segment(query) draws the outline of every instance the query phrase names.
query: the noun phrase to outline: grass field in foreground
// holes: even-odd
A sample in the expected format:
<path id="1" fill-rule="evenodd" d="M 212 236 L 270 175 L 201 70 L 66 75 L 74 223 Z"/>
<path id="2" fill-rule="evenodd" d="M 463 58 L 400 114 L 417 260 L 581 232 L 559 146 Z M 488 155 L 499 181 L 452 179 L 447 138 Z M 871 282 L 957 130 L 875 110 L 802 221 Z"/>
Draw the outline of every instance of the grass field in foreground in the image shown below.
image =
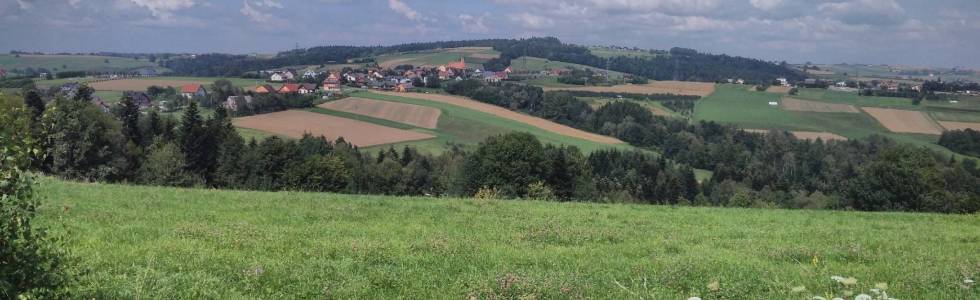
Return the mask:
<path id="1" fill-rule="evenodd" d="M 61 237 L 67 235 L 67 248 L 79 258 L 79 268 L 89 271 L 79 278 L 82 290 L 96 298 L 318 298 L 357 299 L 568 298 L 685 299 L 693 295 L 708 299 L 807 299 L 844 293 L 829 277 L 836 275 L 858 279 L 850 291 L 865 294 L 878 283 L 887 283 L 889 295 L 900 299 L 978 299 L 980 287 L 962 288 L 963 280 L 980 277 L 980 216 L 713 208 L 491 200 L 413 198 L 282 192 L 278 193 L 184 189 L 74 183 L 42 178 L 36 192 L 43 200 L 40 222 Z M 806 292 L 792 292 L 801 285 Z M 708 287 L 717 281 L 716 292 Z"/>

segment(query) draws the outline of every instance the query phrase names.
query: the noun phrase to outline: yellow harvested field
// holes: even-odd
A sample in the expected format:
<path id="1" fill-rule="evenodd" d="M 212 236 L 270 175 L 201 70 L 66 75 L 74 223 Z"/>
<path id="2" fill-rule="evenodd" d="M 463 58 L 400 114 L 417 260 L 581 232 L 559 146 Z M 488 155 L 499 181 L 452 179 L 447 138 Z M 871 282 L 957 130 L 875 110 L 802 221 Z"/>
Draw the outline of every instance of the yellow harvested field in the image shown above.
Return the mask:
<path id="1" fill-rule="evenodd" d="M 827 132 L 800 131 L 788 131 L 792 134 L 798 139 L 809 140 L 815 140 L 819 138 L 825 141 L 835 140 L 838 141 L 846 141 L 848 138 L 833 133 Z M 747 132 L 766 134 L 769 133 L 769 130 L 765 129 L 742 129 Z"/>
<path id="2" fill-rule="evenodd" d="M 797 111 L 822 112 L 833 112 L 856 113 L 860 113 L 860 110 L 854 106 L 846 104 L 830 103 L 814 101 L 802 100 L 791 98 L 783 98 L 781 101 L 781 106 L 784 110 Z"/>
<path id="3" fill-rule="evenodd" d="M 980 123 L 970 122 L 964 122 L 942 121 L 938 121 L 945 129 L 950 130 L 960 130 L 971 129 L 975 130 L 980 131 Z"/>
<path id="4" fill-rule="evenodd" d="M 299 138 L 305 133 L 309 133 L 315 136 L 324 136 L 328 139 L 333 140 L 342 137 L 351 144 L 362 147 L 433 138 L 434 136 L 422 133 L 383 126 L 365 122 L 317 113 L 297 110 L 288 110 L 279 112 L 243 117 L 233 119 L 233 124 L 237 127 L 253 129 L 284 136 Z"/>
<path id="5" fill-rule="evenodd" d="M 554 91 L 558 90 L 579 91 L 605 92 L 622 93 L 651 94 L 672 94 L 683 95 L 706 96 L 714 92 L 715 87 L 714 83 L 694 82 L 672 81 L 653 81 L 647 84 L 633 84 L 610 86 L 592 86 L 570 87 L 542 87 L 546 91 Z"/>
<path id="6" fill-rule="evenodd" d="M 784 94 L 789 92 L 792 87 L 786 86 L 771 86 L 765 91 L 773 93 L 782 93 Z"/>
<path id="7" fill-rule="evenodd" d="M 202 81 L 167 80 L 163 79 L 119 79 L 115 80 L 109 80 L 89 83 L 89 86 L 98 91 L 144 91 L 151 86 L 157 86 L 164 87 L 169 86 L 179 88 L 183 85 L 188 84 L 207 84 L 210 82 Z"/>
<path id="8" fill-rule="evenodd" d="M 862 109 L 874 118 L 885 127 L 892 132 L 930 134 L 938 135 L 942 133 L 943 129 L 923 112 L 882 108 L 862 107 Z"/>
<path id="9" fill-rule="evenodd" d="M 352 113 L 406 124 L 424 128 L 435 129 L 441 114 L 441 110 L 429 107 L 409 104 L 360 98 L 352 97 L 336 100 L 319 105 L 319 107 L 327 109 Z"/>
<path id="10" fill-rule="evenodd" d="M 605 144 L 619 144 L 623 142 L 615 138 L 596 134 L 588 132 L 540 118 L 512 111 L 505 108 L 477 101 L 467 98 L 458 96 L 435 94 L 411 93 L 379 92 L 375 92 L 384 95 L 419 99 L 450 104 L 495 115 L 499 117 L 512 120 L 523 123 L 548 131 L 563 135 Z"/>

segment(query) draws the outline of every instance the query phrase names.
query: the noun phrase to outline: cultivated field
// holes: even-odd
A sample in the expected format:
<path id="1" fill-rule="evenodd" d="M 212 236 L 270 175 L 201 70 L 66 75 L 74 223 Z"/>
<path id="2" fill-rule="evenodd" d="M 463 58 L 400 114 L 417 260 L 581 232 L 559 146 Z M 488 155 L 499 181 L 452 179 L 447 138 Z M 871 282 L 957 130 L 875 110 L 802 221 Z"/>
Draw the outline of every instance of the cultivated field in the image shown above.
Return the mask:
<path id="1" fill-rule="evenodd" d="M 159 79 L 119 79 L 117 80 L 111 80 L 89 83 L 89 86 L 96 90 L 105 91 L 144 91 L 151 86 L 158 86 L 163 87 L 170 86 L 178 88 L 183 85 L 188 84 L 210 84 L 214 81 L 193 81 L 181 80 Z"/>
<path id="2" fill-rule="evenodd" d="M 920 111 L 912 111 L 892 109 L 881 108 L 863 107 L 862 109 L 889 130 L 893 132 L 931 134 L 938 135 L 942 133 L 942 128 L 926 114 Z"/>
<path id="3" fill-rule="evenodd" d="M 766 91 L 772 93 L 778 93 L 785 94 L 789 92 L 792 88 L 793 87 L 785 86 L 769 86 Z"/>
<path id="4" fill-rule="evenodd" d="M 616 204 L 394 197 L 285 192 L 277 193 L 148 187 L 89 183 L 70 183 L 42 177 L 35 192 L 43 200 L 38 221 L 56 236 L 66 236 L 65 247 L 78 258 L 79 298 L 146 299 L 310 299 L 684 299 L 801 299 L 841 297 L 845 289 L 857 295 L 884 283 L 890 296 L 900 299 L 979 299 L 979 286 L 961 287 L 964 280 L 980 278 L 980 218 L 974 215 L 956 215 L 685 207 Z M 855 277 L 856 283 L 846 288 L 833 281 L 831 276 Z"/>
<path id="5" fill-rule="evenodd" d="M 569 90 L 573 91 L 578 90 L 583 91 L 644 94 L 668 94 L 687 95 L 706 96 L 714 92 L 715 88 L 714 83 L 671 81 L 652 81 L 647 84 L 633 84 L 610 86 L 586 86 L 564 87 L 543 87 L 544 91 L 565 90 Z"/>
<path id="6" fill-rule="evenodd" d="M 623 142 L 611 137 L 596 134 L 577 129 L 539 118 L 516 112 L 497 106 L 476 101 L 468 98 L 456 96 L 437 94 L 409 93 L 377 92 L 383 95 L 422 99 L 425 100 L 445 103 L 495 115 L 496 116 L 526 124 L 548 131 L 559 134 L 599 143 L 610 144 L 619 144 Z"/>
<path id="7" fill-rule="evenodd" d="M 460 57 L 464 58 L 468 67 L 477 68 L 482 68 L 482 64 L 490 59 L 499 57 L 500 53 L 488 47 L 465 47 L 461 48 L 452 48 L 422 51 L 387 55 L 378 56 L 376 59 L 379 65 L 384 68 L 392 68 L 401 65 L 409 64 L 414 66 L 433 67 L 447 64 L 451 62 L 459 61 Z"/>
<path id="8" fill-rule="evenodd" d="M 437 109 L 423 106 L 384 101 L 374 100 L 354 97 L 350 97 L 339 100 L 328 102 L 318 106 L 322 108 L 352 113 L 377 118 L 398 122 L 424 128 L 433 129 L 437 127 L 438 122 L 441 111 Z"/>
<path id="9" fill-rule="evenodd" d="M 433 136 L 428 134 L 378 125 L 366 122 L 311 112 L 294 110 L 285 111 L 237 118 L 233 119 L 233 124 L 237 127 L 247 128 L 289 137 L 300 138 L 305 133 L 309 133 L 315 136 L 323 135 L 331 141 L 341 137 L 352 144 L 363 147 L 432 138 Z"/>
<path id="10" fill-rule="evenodd" d="M 845 104 L 810 101 L 791 98 L 782 98 L 781 103 L 781 107 L 786 110 L 797 111 L 824 112 L 860 113 L 859 109 L 851 105 Z"/>
<path id="11" fill-rule="evenodd" d="M 970 122 L 964 122 L 942 121 L 938 121 L 945 129 L 950 130 L 958 130 L 971 129 L 980 131 L 980 123 Z"/>

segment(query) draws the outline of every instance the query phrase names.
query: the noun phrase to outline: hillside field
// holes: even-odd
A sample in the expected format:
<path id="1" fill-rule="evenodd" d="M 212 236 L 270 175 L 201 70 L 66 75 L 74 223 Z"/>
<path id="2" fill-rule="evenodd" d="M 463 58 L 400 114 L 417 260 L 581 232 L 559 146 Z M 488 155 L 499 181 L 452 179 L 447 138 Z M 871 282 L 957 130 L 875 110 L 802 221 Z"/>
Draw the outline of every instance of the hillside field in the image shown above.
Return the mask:
<path id="1" fill-rule="evenodd" d="M 525 56 L 511 60 L 511 69 L 515 72 L 537 72 L 545 70 L 558 69 L 569 69 L 573 68 L 582 69 L 590 69 L 596 72 L 608 72 L 610 79 L 617 80 L 622 79 L 624 73 L 614 71 L 610 71 L 594 67 L 577 64 L 558 61 L 554 61 L 542 58 Z"/>
<path id="2" fill-rule="evenodd" d="M 474 68 L 483 68 L 482 64 L 490 59 L 499 57 L 500 53 L 488 47 L 464 47 L 462 48 L 451 48 L 411 52 L 386 55 L 382 55 L 375 58 L 379 65 L 385 68 L 393 68 L 399 65 L 407 65 L 430 67 L 434 67 L 447 64 L 451 62 L 459 61 L 462 56 L 469 67 Z"/>
<path id="3" fill-rule="evenodd" d="M 0 54 L 0 68 L 9 69 L 44 68 L 52 72 L 73 71 L 87 71 L 100 72 L 125 71 L 147 67 L 153 68 L 159 72 L 167 70 L 166 68 L 160 67 L 155 63 L 144 59 L 137 60 L 130 58 L 84 55 L 31 55 L 23 54 L 18 57 L 8 54 Z"/>
<path id="4" fill-rule="evenodd" d="M 43 203 L 39 222 L 65 238 L 66 247 L 78 260 L 80 291 L 89 298 L 331 298 L 348 299 L 571 298 L 684 299 L 695 295 L 707 299 L 809 299 L 813 296 L 840 296 L 845 290 L 830 276 L 854 277 L 857 282 L 846 290 L 864 294 L 877 285 L 886 284 L 888 295 L 901 299 L 975 299 L 980 297 L 978 286 L 962 287 L 964 280 L 980 277 L 980 217 L 965 215 L 682 207 L 615 204 L 559 203 L 533 201 L 413 198 L 284 192 L 275 193 L 166 188 L 66 182 L 42 177 L 36 190 Z"/>

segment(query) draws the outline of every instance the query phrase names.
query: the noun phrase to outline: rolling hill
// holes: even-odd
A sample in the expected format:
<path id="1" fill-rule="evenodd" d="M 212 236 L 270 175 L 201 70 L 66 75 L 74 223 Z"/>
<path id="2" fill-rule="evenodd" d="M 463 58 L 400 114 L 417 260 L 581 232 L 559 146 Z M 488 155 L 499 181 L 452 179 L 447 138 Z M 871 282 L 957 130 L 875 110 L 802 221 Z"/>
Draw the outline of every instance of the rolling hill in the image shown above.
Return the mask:
<path id="1" fill-rule="evenodd" d="M 166 71 L 166 68 L 159 67 L 156 63 L 143 59 L 137 59 L 118 57 L 86 55 L 32 55 L 24 54 L 18 55 L 0 54 L 0 68 L 9 70 L 31 68 L 35 69 L 42 68 L 46 69 L 50 72 L 75 71 L 104 72 L 109 72 L 128 71 L 143 68 L 151 68 L 161 72 Z"/>
<path id="2" fill-rule="evenodd" d="M 876 287 L 899 299 L 974 299 L 980 296 L 980 288 L 964 286 L 964 279 L 977 279 L 980 253 L 980 217 L 965 215 L 682 207 L 468 199 L 414 198 L 285 192 L 277 193 L 168 188 L 69 182 L 43 178 L 35 190 L 43 200 L 39 222 L 66 239 L 65 246 L 77 259 L 80 298 L 626 298 L 683 299 L 694 296 L 706 299 L 805 299 L 865 293 Z M 832 276 L 854 277 L 854 284 L 835 283 Z"/>

